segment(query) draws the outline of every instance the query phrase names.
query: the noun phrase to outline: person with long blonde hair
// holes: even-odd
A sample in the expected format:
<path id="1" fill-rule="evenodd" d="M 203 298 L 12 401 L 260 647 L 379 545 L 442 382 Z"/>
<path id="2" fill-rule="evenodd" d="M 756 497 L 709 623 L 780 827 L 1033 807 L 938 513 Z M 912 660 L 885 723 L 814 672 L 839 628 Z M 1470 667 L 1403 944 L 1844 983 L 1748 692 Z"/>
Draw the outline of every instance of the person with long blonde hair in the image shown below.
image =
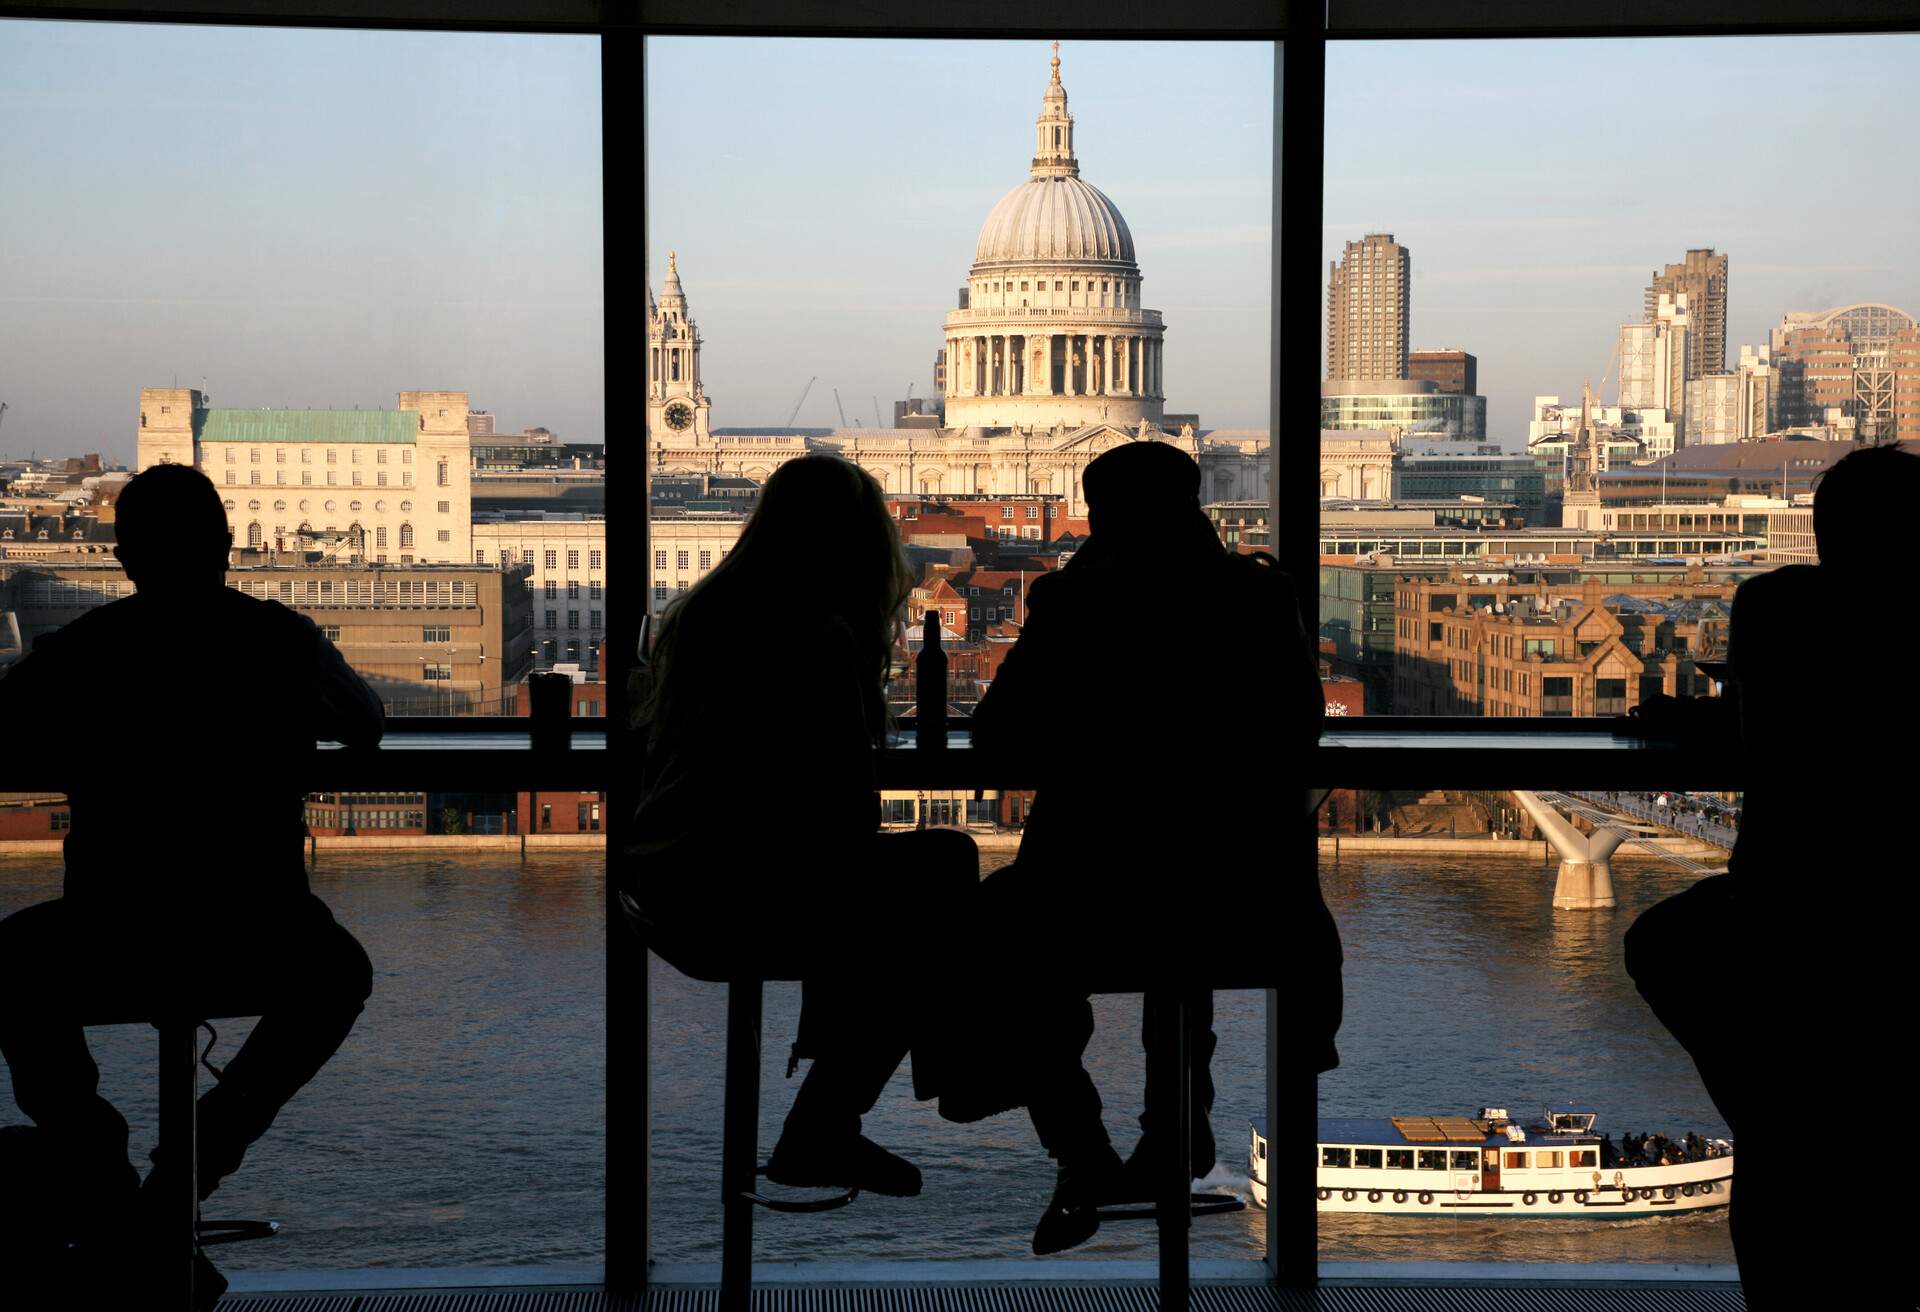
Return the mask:
<path id="1" fill-rule="evenodd" d="M 929 948 L 941 925 L 960 924 L 979 883 L 973 840 L 954 830 L 881 835 L 873 753 L 887 732 L 884 685 L 912 581 L 882 490 L 870 475 L 838 457 L 808 456 L 784 463 L 770 478 L 734 549 L 665 613 L 650 664 L 642 795 L 625 874 L 645 915 L 649 946 L 689 974 L 803 979 L 803 1007 L 795 1056 L 814 1059 L 767 1166 L 769 1179 L 789 1185 L 850 1187 L 904 1197 L 920 1192 L 918 1169 L 860 1135 L 861 1121 L 936 1009 L 925 1001 L 940 985 Z"/>

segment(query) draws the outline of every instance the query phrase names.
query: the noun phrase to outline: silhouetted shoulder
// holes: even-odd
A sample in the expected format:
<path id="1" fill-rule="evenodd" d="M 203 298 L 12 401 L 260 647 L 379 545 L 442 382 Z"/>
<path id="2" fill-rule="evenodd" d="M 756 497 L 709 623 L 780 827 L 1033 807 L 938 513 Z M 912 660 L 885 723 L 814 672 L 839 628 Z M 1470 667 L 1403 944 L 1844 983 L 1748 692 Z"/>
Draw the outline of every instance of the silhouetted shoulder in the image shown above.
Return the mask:
<path id="1" fill-rule="evenodd" d="M 1785 565 L 1746 580 L 1736 589 L 1735 608 L 1745 605 L 1751 609 L 1761 609 L 1783 604 L 1802 604 L 1804 600 L 1816 595 L 1823 582 L 1822 569 L 1816 565 Z"/>

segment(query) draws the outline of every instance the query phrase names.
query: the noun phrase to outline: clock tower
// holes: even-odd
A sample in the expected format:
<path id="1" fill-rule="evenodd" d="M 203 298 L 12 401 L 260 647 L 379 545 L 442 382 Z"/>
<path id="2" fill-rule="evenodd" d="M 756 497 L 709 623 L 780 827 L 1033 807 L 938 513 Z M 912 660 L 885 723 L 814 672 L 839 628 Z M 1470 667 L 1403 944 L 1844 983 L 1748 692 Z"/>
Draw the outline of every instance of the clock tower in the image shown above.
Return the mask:
<path id="1" fill-rule="evenodd" d="M 657 306 L 649 285 L 646 426 L 648 442 L 673 446 L 707 446 L 711 441 L 709 426 L 710 399 L 704 392 L 699 373 L 700 342 L 695 324 L 689 316 L 674 253 L 670 251 L 668 271 Z"/>

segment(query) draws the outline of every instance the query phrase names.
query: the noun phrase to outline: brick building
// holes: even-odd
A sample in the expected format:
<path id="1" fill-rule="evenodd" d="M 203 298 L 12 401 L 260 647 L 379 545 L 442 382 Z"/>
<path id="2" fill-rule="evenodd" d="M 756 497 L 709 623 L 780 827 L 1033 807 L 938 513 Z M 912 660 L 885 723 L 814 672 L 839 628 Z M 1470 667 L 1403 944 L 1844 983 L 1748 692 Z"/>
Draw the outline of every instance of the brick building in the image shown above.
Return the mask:
<path id="1" fill-rule="evenodd" d="M 532 648 L 526 568 L 472 565 L 279 563 L 237 566 L 228 570 L 227 585 L 257 598 L 278 601 L 311 617 L 384 700 L 390 714 L 463 714 L 497 711 L 531 667 Z M 59 628 L 91 608 L 132 594 L 133 586 L 116 563 L 95 561 L 19 562 L 0 560 L 0 613 L 12 613 L 27 647 L 37 635 Z M 181 641 L 214 641 L 215 635 L 180 634 Z"/>
<path id="2" fill-rule="evenodd" d="M 1477 395 L 1477 357 L 1456 347 L 1436 350 L 1416 350 L 1408 353 L 1408 376 L 1410 380 L 1434 382 L 1443 394 Z"/>
<path id="3" fill-rule="evenodd" d="M 1864 303 L 1813 314 L 1789 313 L 1771 335 L 1771 354 L 1779 375 L 1779 428 L 1792 428 L 1823 424 L 1834 414 L 1848 421 L 1859 439 L 1867 442 L 1920 441 L 1920 321 L 1892 306 Z"/>
<path id="4" fill-rule="evenodd" d="M 602 792 L 519 792 L 516 803 L 517 832 L 524 834 L 584 834 L 605 832 L 607 811 L 606 794 Z"/>
<path id="5" fill-rule="evenodd" d="M 1406 579 L 1396 588 L 1394 706 L 1398 714 L 1513 716 L 1620 716 L 1652 695 L 1692 696 L 1707 693 L 1707 681 L 1694 670 L 1695 657 L 1722 653 L 1735 584 L 1727 581 L 1677 583 L 1637 596 L 1599 579 L 1571 586 L 1504 581 L 1474 582 L 1457 576 L 1444 579 Z"/>
<path id="6" fill-rule="evenodd" d="M 70 825 L 70 810 L 65 794 L 43 793 L 0 793 L 0 841 L 47 840 L 63 840 Z"/>

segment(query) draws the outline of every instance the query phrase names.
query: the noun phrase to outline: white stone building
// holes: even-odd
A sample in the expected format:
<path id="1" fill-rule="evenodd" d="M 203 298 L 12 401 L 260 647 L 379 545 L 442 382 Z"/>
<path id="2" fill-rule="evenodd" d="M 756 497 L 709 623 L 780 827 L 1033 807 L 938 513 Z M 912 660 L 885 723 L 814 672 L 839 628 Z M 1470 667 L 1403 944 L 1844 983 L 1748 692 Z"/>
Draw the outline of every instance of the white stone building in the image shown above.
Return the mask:
<path id="1" fill-rule="evenodd" d="M 1692 328 L 1685 294 L 1660 293 L 1649 321 L 1621 325 L 1619 344 L 1619 408 L 1638 411 L 1665 410 L 1677 415 L 1684 412 L 1689 353 L 1687 343 Z"/>
<path id="2" fill-rule="evenodd" d="M 1142 305 L 1142 278 L 1130 232 L 1115 203 L 1080 178 L 1073 131 L 1056 53 L 1038 121 L 1029 177 L 995 204 L 979 232 L 963 306 L 945 317 L 944 427 L 809 430 L 712 429 L 698 364 L 699 344 L 673 258 L 658 306 L 649 305 L 648 467 L 661 474 L 726 474 L 763 480 L 784 461 L 811 452 L 839 455 L 863 466 L 893 495 L 1052 495 L 1064 498 L 1070 515 L 1084 514 L 1079 473 L 1100 452 L 1134 440 L 1170 441 L 1192 454 L 1202 468 L 1203 500 L 1264 500 L 1269 496 L 1268 437 L 1263 431 L 1164 429 L 1163 318 Z"/>
<path id="3" fill-rule="evenodd" d="M 1393 478 L 1396 444 L 1393 434 L 1384 430 L 1362 431 L 1341 431 L 1323 430 L 1320 435 L 1320 497 L 1362 501 L 1386 501 L 1394 495 Z"/>
<path id="4" fill-rule="evenodd" d="M 1598 473 L 1618 465 L 1648 463 L 1672 455 L 1678 444 L 1678 427 L 1673 414 L 1664 408 L 1644 409 L 1596 404 L 1589 409 L 1597 440 Z M 1558 396 L 1536 396 L 1528 430 L 1528 452 L 1542 456 L 1564 457 L 1577 437 L 1582 413 L 1579 402 L 1562 403 Z"/>
<path id="5" fill-rule="evenodd" d="M 332 552 L 344 560 L 357 558 L 376 563 L 466 563 L 471 561 L 471 481 L 467 392 L 413 391 L 400 393 L 395 411 L 212 409 L 195 388 L 145 388 L 141 390 L 136 469 L 163 463 L 193 464 L 220 488 L 236 548 Z"/>
<path id="6" fill-rule="evenodd" d="M 707 575 L 736 544 L 746 521 L 746 516 L 703 516 L 680 519 L 657 519 L 649 523 L 649 548 L 652 554 L 649 612 L 657 619 L 670 603 Z"/>
<path id="7" fill-rule="evenodd" d="M 473 564 L 501 567 L 530 566 L 531 623 L 534 656 L 540 669 L 561 662 L 575 662 L 590 670 L 597 669 L 597 649 L 607 635 L 606 566 L 606 521 L 605 516 L 518 511 L 510 518 L 499 512 L 480 513 L 472 524 Z"/>

